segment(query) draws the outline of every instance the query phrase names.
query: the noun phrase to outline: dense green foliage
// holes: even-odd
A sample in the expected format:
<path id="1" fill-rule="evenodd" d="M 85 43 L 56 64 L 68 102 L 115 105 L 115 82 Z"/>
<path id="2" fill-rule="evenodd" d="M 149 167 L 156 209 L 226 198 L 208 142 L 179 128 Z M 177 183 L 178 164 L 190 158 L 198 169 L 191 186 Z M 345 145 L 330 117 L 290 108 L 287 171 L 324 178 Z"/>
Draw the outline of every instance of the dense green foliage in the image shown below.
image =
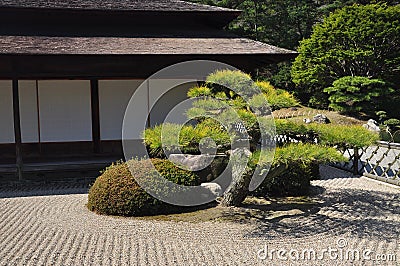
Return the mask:
<path id="1" fill-rule="evenodd" d="M 345 76 L 357 76 L 380 80 L 397 91 L 381 105 L 393 117 L 399 118 L 400 108 L 397 104 L 400 100 L 399 59 L 399 12 L 400 6 L 397 0 L 378 1 L 374 0 L 325 0 L 321 1 L 309 0 L 302 1 L 292 0 L 192 0 L 192 2 L 201 3 L 242 10 L 242 15 L 229 25 L 228 29 L 236 34 L 265 42 L 277 46 L 299 51 L 300 55 L 295 62 L 292 70 L 292 62 L 286 62 L 267 65 L 257 70 L 257 75 L 263 79 L 267 79 L 275 86 L 291 91 L 305 104 L 320 108 L 327 108 L 329 104 L 328 95 L 322 91 L 328 87 L 332 87 L 335 80 Z M 331 107 L 336 104 L 331 102 Z"/>
<path id="2" fill-rule="evenodd" d="M 319 164 L 336 162 L 345 161 L 346 159 L 334 148 L 326 146 L 320 145 L 316 145 L 308 143 L 292 143 L 282 147 L 278 147 L 275 152 L 274 160 L 274 164 L 277 165 L 282 164 L 289 165 L 293 162 L 296 162 L 304 164 L 308 164 L 315 163 Z"/>
<path id="3" fill-rule="evenodd" d="M 392 118 L 387 120 L 383 123 L 388 127 L 390 128 L 388 129 L 392 132 L 396 132 L 394 131 L 400 130 L 400 120 L 398 119 L 396 119 Z"/>
<path id="4" fill-rule="evenodd" d="M 263 154 L 259 146 L 261 127 L 266 127 L 268 137 L 274 137 L 274 119 L 268 117 L 271 112 L 265 104 L 268 97 L 281 98 L 282 104 L 291 106 L 298 103 L 292 95 L 283 91 L 278 91 L 267 82 L 252 82 L 249 75 L 236 71 L 218 71 L 209 76 L 204 86 L 192 88 L 187 95 L 195 98 L 192 107 L 187 114 L 192 123 L 186 125 L 166 124 L 147 129 L 144 133 L 144 140 L 152 157 L 165 158 L 164 150 L 170 153 L 181 151 L 185 153 L 197 154 L 211 148 L 227 155 L 231 153 L 231 142 L 236 138 L 242 138 L 241 133 L 230 131 L 239 120 L 249 133 L 252 155 L 243 179 L 231 186 L 227 190 L 233 187 L 238 191 L 243 191 L 243 185 L 255 170 L 257 163 L 262 166 L 273 165 L 262 185 L 257 191 L 256 195 L 301 195 L 305 193 L 310 184 L 310 180 L 318 177 L 318 164 L 323 163 L 338 162 L 346 159 L 333 147 L 362 147 L 372 144 L 378 136 L 359 126 L 344 126 L 328 124 L 308 124 L 287 120 L 276 120 L 276 134 L 289 136 L 301 142 L 295 143 L 280 143 L 272 157 L 273 149 Z M 146 215 L 182 210 L 161 202 L 148 194 L 139 186 L 136 180 L 152 185 L 158 195 L 167 194 L 166 188 L 160 180 L 155 179 L 156 171 L 151 166 L 152 162 L 163 177 L 175 183 L 185 185 L 198 185 L 202 182 L 208 181 L 220 173 L 227 163 L 223 155 L 221 160 L 213 162 L 213 166 L 208 169 L 209 173 L 196 174 L 181 169 L 170 162 L 162 159 L 142 160 L 133 160 L 129 162 L 130 172 L 126 163 L 112 166 L 101 175 L 90 190 L 88 208 L 101 214 L 123 215 L 127 216 Z M 247 195 L 248 191 L 237 195 L 240 200 Z M 225 192 L 223 201 L 229 198 Z M 280 104 L 277 100 L 276 107 Z M 236 195 L 233 191 L 230 195 Z"/>
<path id="5" fill-rule="evenodd" d="M 294 107 L 299 105 L 299 104 L 298 100 L 294 97 L 294 95 L 285 90 L 279 89 L 274 88 L 269 82 L 263 81 L 259 81 L 255 83 L 261 90 L 264 94 L 266 99 L 267 99 L 269 106 L 273 109 L 271 110 L 276 110 L 289 107 Z"/>
<path id="6" fill-rule="evenodd" d="M 305 124 L 301 122 L 282 119 L 275 120 L 276 132 L 279 135 L 284 135 L 289 136 L 295 139 L 304 140 L 311 140 L 312 143 L 315 137 L 320 144 L 331 146 L 337 146 L 341 148 L 348 147 L 355 147 L 360 148 L 369 146 L 375 143 L 379 139 L 379 135 L 360 126 L 354 125 L 321 124 L 311 123 L 313 124 Z"/>
<path id="7" fill-rule="evenodd" d="M 239 20 L 230 25 L 230 30 L 237 34 L 242 35 L 286 48 L 292 49 L 297 46 L 298 42 L 304 38 L 310 35 L 312 27 L 317 16 L 318 11 L 317 6 L 313 0 L 305 0 L 301 1 L 293 0 L 279 1 L 266 0 L 262 1 L 244 1 L 237 7 L 244 11 Z"/>
<path id="8" fill-rule="evenodd" d="M 317 145 L 310 143 L 289 143 L 287 144 L 276 148 L 272 164 L 273 167 L 277 167 L 281 165 L 287 166 L 294 162 L 300 163 L 305 165 L 313 163 L 321 164 L 322 163 L 327 163 L 338 162 L 346 160 L 336 149 L 328 146 L 321 145 Z M 262 166 L 271 164 L 270 157 L 268 153 L 264 153 L 264 157 L 260 157 L 261 154 L 260 151 L 255 151 L 252 155 L 249 162 L 249 168 L 255 168 L 257 164 Z"/>
<path id="9" fill-rule="evenodd" d="M 324 164 L 328 163 L 344 161 L 346 160 L 336 149 L 324 146 L 315 145 L 308 143 L 292 143 L 276 149 L 271 171 L 267 175 L 260 187 L 254 192 L 255 195 L 260 196 L 293 196 L 306 195 L 310 185 L 310 181 L 319 177 L 319 164 Z M 258 153 L 254 153 L 250 162 L 250 167 L 254 168 L 257 163 L 261 165 L 265 164 L 269 164 L 268 159 L 259 158 L 260 154 Z M 277 174 L 274 174 L 274 170 L 281 167 L 285 169 Z"/>
<path id="10" fill-rule="evenodd" d="M 259 114 L 270 114 L 268 104 L 274 109 L 296 106 L 299 104 L 292 94 L 280 89 L 276 89 L 267 82 L 260 81 L 254 83 L 251 79 L 249 75 L 238 71 L 218 71 L 208 76 L 205 85 L 191 88 L 188 93 L 189 97 L 196 98 L 192 106 L 187 113 L 188 118 L 196 120 L 196 125 L 184 125 L 164 124 L 145 130 L 143 136 L 147 147 L 151 156 L 159 157 L 163 157 L 163 149 L 171 153 L 180 150 L 185 153 L 199 154 L 201 149 L 200 141 L 207 137 L 213 139 L 216 145 L 217 151 L 222 152 L 230 146 L 231 142 L 240 137 L 233 129 L 234 125 L 238 123 L 243 123 L 252 139 L 254 146 L 260 138 L 260 125 L 267 129 L 273 128 L 273 121 L 272 117 L 259 117 Z M 210 148 L 206 143 L 201 143 L 205 149 Z M 254 109 L 250 110 L 249 105 Z M 219 124 L 222 120 L 223 125 Z M 247 102 L 244 100 L 247 96 Z M 176 132 L 180 132 L 178 136 Z"/>
<path id="11" fill-rule="evenodd" d="M 293 65 L 292 71 L 293 81 L 304 89 L 314 93 L 321 93 L 324 89 L 333 85 L 329 90 L 343 91 L 343 87 L 348 80 L 341 80 L 338 84 L 333 84 L 335 80 L 348 76 L 357 77 L 364 77 L 372 79 L 379 79 L 391 84 L 399 84 L 400 42 L 400 6 L 388 6 L 384 4 L 363 5 L 348 6 L 336 11 L 314 27 L 312 35 L 307 39 L 303 40 L 298 50 L 299 54 Z M 358 81 L 359 85 L 367 81 Z M 334 105 L 337 98 L 333 97 Z M 369 95 L 376 93 L 376 90 Z"/>
<path id="12" fill-rule="evenodd" d="M 169 205 L 154 198 L 145 192 L 137 183 L 135 178 L 144 178 L 151 180 L 153 177 L 154 171 L 151 166 L 151 162 L 160 174 L 170 181 L 183 185 L 199 185 L 199 179 L 194 173 L 182 169 L 176 166 L 170 161 L 158 159 L 152 159 L 150 164 L 150 160 L 132 160 L 127 163 L 120 163 L 114 164 L 106 169 L 101 176 L 97 178 L 95 182 L 89 191 L 87 208 L 90 210 L 100 214 L 126 216 L 133 216 L 150 215 L 173 212 L 179 209 L 175 206 Z M 128 164 L 134 169 L 136 174 L 134 179 L 129 169 Z"/>
<path id="13" fill-rule="evenodd" d="M 315 132 L 317 133 L 320 143 L 331 146 L 337 146 L 341 148 L 348 147 L 355 147 L 360 148 L 369 146 L 374 144 L 379 138 L 378 134 L 370 131 L 360 126 L 354 125 L 341 125 L 321 124 L 323 125 L 315 124 L 311 124 L 309 127 Z"/>
<path id="14" fill-rule="evenodd" d="M 380 109 L 379 107 L 384 99 L 392 90 L 388 88 L 384 81 L 377 79 L 371 79 L 366 77 L 350 76 L 345 76 L 334 81 L 332 87 L 329 87 L 323 90 L 330 95 L 329 97 L 330 107 L 337 111 L 348 113 L 356 113 L 362 111 L 366 113 L 373 114 Z"/>
<path id="15" fill-rule="evenodd" d="M 299 42 L 310 37 L 315 24 L 323 21 L 324 17 L 338 9 L 355 4 L 360 4 L 365 5 L 383 1 L 372 0 L 324 0 L 320 1 L 312 0 L 304 0 L 302 1 L 296 0 L 191 0 L 191 2 L 201 3 L 242 10 L 241 16 L 227 27 L 229 31 L 233 32 L 238 35 L 261 41 L 281 47 L 293 50 L 298 50 Z M 306 92 L 307 86 L 297 88 L 291 81 L 292 79 L 290 74 L 291 62 L 267 65 L 260 69 L 256 72 L 264 78 L 268 78 L 272 83 L 275 86 L 296 92 L 296 96 L 308 101 L 310 94 Z M 399 0 L 387 0 L 383 2 L 389 5 L 395 5 L 399 4 Z"/>
<path id="16" fill-rule="evenodd" d="M 306 124 L 293 121 L 285 119 L 275 119 L 276 133 L 278 135 L 296 136 L 297 135 L 305 135 L 313 133 L 310 129 L 306 127 Z"/>
<path id="17" fill-rule="evenodd" d="M 360 126 L 353 125 L 321 124 L 305 124 L 301 122 L 297 122 L 284 119 L 275 119 L 276 135 L 284 135 L 305 142 L 314 142 L 314 138 L 317 138 L 320 144 L 331 146 L 348 147 L 365 147 L 371 145 L 379 139 L 379 135 Z M 209 137 L 213 139 L 217 143 L 220 153 L 229 148 L 230 142 L 230 137 L 227 132 L 219 129 L 214 131 L 210 130 L 196 130 L 191 126 L 184 126 L 180 133 L 180 148 L 183 153 L 199 154 L 198 144 L 202 138 Z M 172 138 L 176 138 L 176 133 L 179 128 L 179 125 L 165 124 L 166 129 L 163 136 L 164 146 L 162 146 L 161 137 L 161 125 L 156 127 L 147 129 L 145 135 L 145 142 L 151 155 L 157 157 L 163 157 L 162 147 L 172 153 L 177 147 L 172 146 Z M 196 128 L 202 128 L 204 124 L 200 123 Z"/>
<path id="18" fill-rule="evenodd" d="M 213 139 L 219 150 L 230 145 L 231 141 L 231 138 L 227 131 L 223 129 L 220 125 L 211 120 L 206 120 L 196 126 L 188 125 L 180 125 L 167 123 L 146 129 L 144 133 L 144 141 L 151 156 L 162 158 L 164 157 L 164 151 L 171 153 L 177 152 L 180 150 L 185 153 L 189 153 L 196 154 L 200 153 L 199 146 L 202 139 L 207 138 Z M 208 143 L 201 143 L 205 146 Z M 207 146 L 203 148 L 208 148 Z"/>
<path id="19" fill-rule="evenodd" d="M 271 195 L 294 195 L 303 194 L 313 178 L 318 178 L 318 164 L 345 160 L 341 154 L 334 147 L 363 147 L 374 143 L 378 139 L 377 135 L 360 126 L 344 126 L 332 124 L 310 124 L 282 119 L 275 120 L 276 134 L 288 136 L 293 139 L 299 140 L 301 143 L 279 143 L 273 162 L 268 162 L 263 158 L 256 162 L 262 164 L 272 164 L 272 170 L 267 176 L 266 180 L 257 193 L 267 193 Z M 198 123 L 196 127 L 200 126 L 204 123 L 212 123 L 215 128 L 220 126 L 216 120 L 204 117 L 216 115 L 223 120 L 233 123 L 235 119 L 229 119 L 228 112 L 238 113 L 240 119 L 254 138 L 254 142 L 258 141 L 259 136 L 253 132 L 257 127 L 257 115 L 250 110 L 248 104 L 238 94 L 226 88 L 234 88 L 241 92 L 249 97 L 249 102 L 256 111 L 261 108 L 267 99 L 272 97 L 279 98 L 282 94 L 281 100 L 276 102 L 276 107 L 280 104 L 291 106 L 298 104 L 292 95 L 283 91 L 278 91 L 267 82 L 259 82 L 253 83 L 249 81 L 249 76 L 240 72 L 233 71 L 219 71 L 208 76 L 206 85 L 192 88 L 187 95 L 191 97 L 200 97 L 195 100 L 192 107 L 188 112 L 189 117 L 196 119 Z M 161 149 L 161 131 L 159 126 L 155 128 L 146 130 L 150 137 L 146 137 L 146 143 L 152 155 Z M 185 130 L 180 134 L 186 136 L 188 132 L 193 135 L 182 139 L 180 148 L 183 152 L 192 153 L 197 144 L 187 140 L 203 138 L 207 136 L 196 131 L 190 125 L 191 131 Z M 165 136 L 164 148 L 171 146 L 168 140 L 175 137 L 180 126 L 165 124 L 172 129 L 163 133 L 171 136 Z M 260 154 L 257 148 L 253 150 L 253 157 L 248 166 L 248 174 L 255 170 L 254 158 Z M 231 148 L 227 145 L 220 145 L 219 152 L 226 152 Z M 256 94 L 257 88 L 260 93 L 250 97 L 249 90 Z M 224 144 L 228 143 L 228 136 L 224 135 Z M 221 144 L 220 139 L 215 139 L 216 144 Z M 246 90 L 240 90 L 242 85 Z M 232 134 L 230 138 L 236 138 Z M 233 110 L 228 111 L 229 107 Z M 318 140 L 316 144 L 314 139 Z"/>
<path id="20" fill-rule="evenodd" d="M 236 34 L 265 42 L 281 47 L 292 49 L 296 49 L 300 41 L 307 38 L 311 35 L 313 25 L 322 20 L 324 16 L 339 8 L 357 3 L 362 4 L 370 4 L 378 1 L 370 0 L 324 0 L 320 1 L 310 0 L 303 0 L 301 1 L 295 0 L 197 0 L 190 0 L 194 2 L 242 10 L 241 16 L 229 25 L 228 29 Z M 392 0 L 388 0 L 387 3 L 394 6 L 398 1 Z"/>
<path id="21" fill-rule="evenodd" d="M 273 128 L 273 121 L 267 99 L 267 95 L 253 81 L 249 75 L 239 71 L 222 70 L 210 74 L 206 79 L 206 85 L 210 90 L 210 94 L 199 98 L 194 99 L 193 106 L 187 113 L 188 119 L 194 119 L 201 124 L 210 118 L 220 122 L 230 134 L 232 142 L 241 138 L 249 138 L 252 147 L 256 146 L 263 131 L 267 131 Z M 241 124 L 246 127 L 248 136 L 242 135 L 235 127 Z M 199 88 L 193 88 L 189 91 L 189 95 L 195 96 L 199 96 Z"/>
<path id="22" fill-rule="evenodd" d="M 267 175 L 264 180 L 261 184 L 251 195 L 262 197 L 277 196 L 300 196 L 307 195 L 309 191 L 310 185 L 310 181 L 319 177 L 319 165 L 315 163 L 304 164 L 297 162 L 293 162 L 289 165 L 288 165 L 282 173 L 278 175 Z"/>

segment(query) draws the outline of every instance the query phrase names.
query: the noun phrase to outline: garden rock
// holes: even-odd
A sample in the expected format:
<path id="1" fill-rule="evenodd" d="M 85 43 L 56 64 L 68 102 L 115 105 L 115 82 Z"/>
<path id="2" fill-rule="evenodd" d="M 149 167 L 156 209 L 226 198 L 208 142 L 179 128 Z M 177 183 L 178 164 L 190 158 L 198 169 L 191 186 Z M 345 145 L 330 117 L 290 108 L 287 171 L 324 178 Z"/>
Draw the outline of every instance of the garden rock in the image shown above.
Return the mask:
<path id="1" fill-rule="evenodd" d="M 321 114 L 318 114 L 314 116 L 312 120 L 314 122 L 322 124 L 329 124 L 330 122 L 330 121 L 325 115 Z"/>
<path id="2" fill-rule="evenodd" d="M 371 131 L 378 132 L 380 132 L 379 124 L 374 120 L 373 119 L 369 119 L 367 123 L 362 125 L 364 126 L 363 127 Z"/>
<path id="3" fill-rule="evenodd" d="M 222 195 L 222 189 L 220 185 L 216 183 L 202 183 L 201 186 L 202 187 L 206 189 L 215 196 L 218 197 Z"/>
<path id="4" fill-rule="evenodd" d="M 199 171 L 204 169 L 209 166 L 212 162 L 215 156 L 211 155 L 199 155 L 177 154 L 172 154 L 169 156 L 169 160 L 177 165 L 182 166 L 187 170 L 194 171 Z"/>

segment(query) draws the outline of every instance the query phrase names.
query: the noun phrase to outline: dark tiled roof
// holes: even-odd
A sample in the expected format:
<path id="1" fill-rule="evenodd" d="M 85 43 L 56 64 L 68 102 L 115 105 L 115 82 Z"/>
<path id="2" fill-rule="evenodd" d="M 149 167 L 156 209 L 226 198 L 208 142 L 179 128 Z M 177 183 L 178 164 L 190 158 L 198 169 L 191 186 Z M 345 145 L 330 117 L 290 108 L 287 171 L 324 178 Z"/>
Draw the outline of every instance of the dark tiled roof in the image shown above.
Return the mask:
<path id="1" fill-rule="evenodd" d="M 269 54 L 293 54 L 295 52 L 259 42 L 243 38 L 132 38 L 110 37 L 56 37 L 34 36 L 0 36 L 0 54 L 42 55 L 48 54 L 51 55 L 170 55 L 188 55 L 192 54 L 207 55 L 243 55 L 260 54 L 264 55 Z"/>
<path id="2" fill-rule="evenodd" d="M 192 3 L 176 0 L 0 0 L 0 7 L 27 8 L 39 8 L 62 9 L 73 9 L 96 10 L 126 10 L 149 11 L 234 11 L 234 10 Z"/>

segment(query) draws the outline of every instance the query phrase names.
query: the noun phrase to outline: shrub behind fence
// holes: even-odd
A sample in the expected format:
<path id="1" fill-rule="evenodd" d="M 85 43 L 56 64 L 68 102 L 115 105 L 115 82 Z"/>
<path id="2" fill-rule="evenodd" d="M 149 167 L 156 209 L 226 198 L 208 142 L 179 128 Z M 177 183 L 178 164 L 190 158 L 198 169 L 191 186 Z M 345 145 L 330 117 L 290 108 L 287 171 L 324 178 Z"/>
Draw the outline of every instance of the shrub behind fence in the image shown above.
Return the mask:
<path id="1" fill-rule="evenodd" d="M 350 147 L 338 149 L 343 155 L 349 159 L 347 162 L 337 163 L 332 166 L 351 172 L 356 175 L 364 175 L 376 179 L 398 185 L 400 185 L 400 143 L 382 141 L 378 141 L 375 145 L 362 148 L 354 148 Z M 317 136 L 313 135 L 278 135 L 275 139 L 277 145 L 282 145 L 289 142 L 318 142 Z"/>

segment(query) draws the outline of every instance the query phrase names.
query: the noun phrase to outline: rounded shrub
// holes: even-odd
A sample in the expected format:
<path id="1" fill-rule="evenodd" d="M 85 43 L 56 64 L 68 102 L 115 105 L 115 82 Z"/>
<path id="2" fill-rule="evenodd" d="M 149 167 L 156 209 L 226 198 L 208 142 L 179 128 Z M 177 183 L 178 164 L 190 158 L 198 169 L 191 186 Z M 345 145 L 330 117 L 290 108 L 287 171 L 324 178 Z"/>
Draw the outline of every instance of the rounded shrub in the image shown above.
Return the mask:
<path id="1" fill-rule="evenodd" d="M 311 144 L 312 143 L 292 143 L 281 147 L 277 147 L 273 161 L 269 162 L 266 158 L 261 158 L 259 154 L 255 153 L 251 159 L 250 163 L 252 167 L 257 163 L 261 165 L 266 164 L 271 164 L 271 168 L 261 185 L 257 188 L 253 194 L 257 196 L 302 196 L 308 193 L 310 185 L 310 181 L 319 178 L 319 165 L 329 163 L 346 161 L 346 158 L 342 155 L 334 148 Z"/>
<path id="2" fill-rule="evenodd" d="M 276 176 L 272 175 L 267 175 L 265 179 L 261 185 L 257 189 L 254 194 L 258 196 L 300 196 L 307 195 L 311 184 L 310 181 L 318 178 L 319 172 L 319 165 L 316 163 L 310 163 L 304 164 L 300 162 L 294 162 L 287 166 L 287 169 L 280 174 Z"/>
<path id="3" fill-rule="evenodd" d="M 400 129 L 400 120 L 398 119 L 393 118 L 389 119 L 385 121 L 384 120 L 384 125 L 388 126 L 390 130 L 391 131 L 393 132 Z"/>
<path id="4" fill-rule="evenodd" d="M 143 190 L 136 181 L 135 178 L 139 178 L 143 180 L 152 178 L 155 170 L 151 167 L 151 163 L 163 177 L 172 182 L 182 185 L 199 185 L 200 181 L 198 176 L 191 172 L 178 167 L 168 160 L 160 159 L 149 159 L 145 160 L 132 160 L 127 163 L 116 163 L 107 168 L 97 179 L 89 191 L 87 208 L 99 214 L 123 216 L 133 216 L 152 215 L 169 213 L 177 211 L 179 207 L 173 206 L 156 199 Z M 129 168 L 128 164 L 135 170 L 134 173 L 138 176 L 133 177 Z"/>
<path id="5" fill-rule="evenodd" d="M 388 88 L 388 87 L 384 81 L 377 79 L 371 79 L 367 77 L 359 76 L 344 76 L 334 81 L 331 87 L 325 88 L 324 91 L 329 94 L 330 107 L 337 111 L 350 114 L 355 114 L 361 111 L 368 113 L 373 114 L 374 110 L 389 92 L 393 92 L 393 89 Z"/>

